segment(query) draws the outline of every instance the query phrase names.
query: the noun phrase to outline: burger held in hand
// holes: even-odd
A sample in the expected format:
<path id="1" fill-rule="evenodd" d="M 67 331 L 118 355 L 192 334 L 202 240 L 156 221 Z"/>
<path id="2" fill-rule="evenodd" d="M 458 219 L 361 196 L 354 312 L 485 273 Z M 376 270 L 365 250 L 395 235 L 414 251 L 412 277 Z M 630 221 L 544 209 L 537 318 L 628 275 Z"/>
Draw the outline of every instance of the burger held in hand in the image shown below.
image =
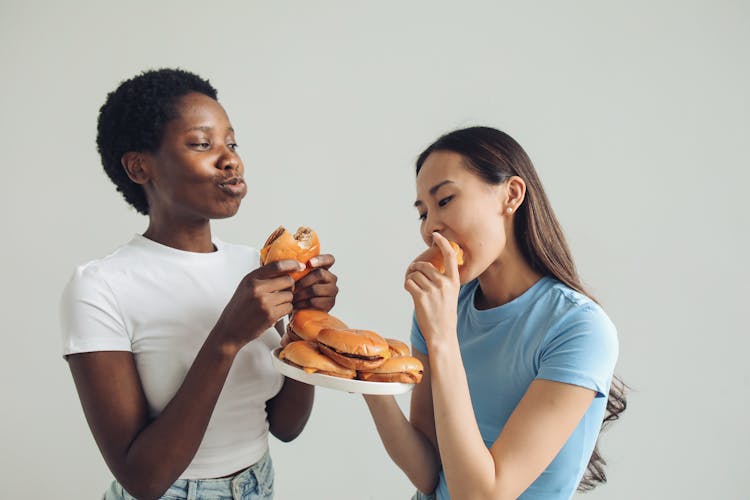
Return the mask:
<path id="1" fill-rule="evenodd" d="M 290 275 L 296 282 L 313 270 L 308 264 L 310 259 L 320 254 L 320 245 L 318 237 L 315 231 L 308 227 L 303 226 L 298 228 L 297 232 L 293 235 L 282 226 L 279 226 L 268 238 L 260 251 L 261 263 L 263 265 L 282 260 L 289 259 L 296 260 L 306 265 L 306 269 L 290 273 Z"/>
<path id="2" fill-rule="evenodd" d="M 434 244 L 425 251 L 414 259 L 416 261 L 431 263 L 441 274 L 445 274 L 445 265 L 443 255 L 440 249 L 437 245 Z M 453 241 L 449 241 L 449 243 L 455 252 L 458 266 L 462 266 L 464 262 L 463 257 L 463 251 L 459 245 Z"/>

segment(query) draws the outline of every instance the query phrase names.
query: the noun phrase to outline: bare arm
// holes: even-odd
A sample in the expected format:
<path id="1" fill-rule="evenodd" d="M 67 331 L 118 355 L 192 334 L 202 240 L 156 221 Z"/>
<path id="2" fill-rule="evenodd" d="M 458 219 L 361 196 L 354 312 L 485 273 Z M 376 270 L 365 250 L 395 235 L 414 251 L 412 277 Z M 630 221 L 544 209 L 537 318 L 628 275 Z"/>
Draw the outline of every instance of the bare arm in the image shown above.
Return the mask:
<path id="1" fill-rule="evenodd" d="M 412 392 L 409 422 L 405 417 L 393 396 L 378 396 L 368 395 L 364 396 L 383 444 L 391 458 L 404 472 L 417 489 L 425 493 L 433 493 L 438 481 L 440 466 L 432 407 L 431 380 L 428 358 L 418 352 L 413 353 L 424 364 L 424 374 L 421 383 L 415 386 Z"/>
<path id="2" fill-rule="evenodd" d="M 133 495 L 143 499 L 157 498 L 174 482 L 189 464 L 198 449 L 234 358 L 239 350 L 291 310 L 292 294 L 292 280 L 286 273 L 300 267 L 295 261 L 280 261 L 257 269 L 244 278 L 201 348 L 177 392 L 158 417 L 152 420 L 148 418 L 147 403 L 131 352 L 95 352 L 70 355 L 68 361 L 84 412 L 95 439 L 108 466 L 119 482 Z"/>

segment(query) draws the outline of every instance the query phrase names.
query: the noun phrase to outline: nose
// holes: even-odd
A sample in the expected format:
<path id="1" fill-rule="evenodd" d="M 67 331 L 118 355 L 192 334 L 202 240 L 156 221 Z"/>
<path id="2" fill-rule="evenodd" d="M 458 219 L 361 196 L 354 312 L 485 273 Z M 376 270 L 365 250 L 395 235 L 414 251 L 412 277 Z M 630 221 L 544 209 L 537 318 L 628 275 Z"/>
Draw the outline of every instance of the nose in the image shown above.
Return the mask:
<path id="1" fill-rule="evenodd" d="M 220 157 L 217 163 L 217 168 L 224 170 L 235 170 L 239 171 L 241 167 L 242 163 L 237 153 L 231 149 L 227 147 L 223 154 Z"/>
<path id="2" fill-rule="evenodd" d="M 428 213 L 424 223 L 422 226 L 422 235 L 423 239 L 427 245 L 431 245 L 433 241 L 432 234 L 433 232 L 437 232 L 442 234 L 444 227 L 442 221 L 436 216 L 434 216 L 430 213 Z"/>

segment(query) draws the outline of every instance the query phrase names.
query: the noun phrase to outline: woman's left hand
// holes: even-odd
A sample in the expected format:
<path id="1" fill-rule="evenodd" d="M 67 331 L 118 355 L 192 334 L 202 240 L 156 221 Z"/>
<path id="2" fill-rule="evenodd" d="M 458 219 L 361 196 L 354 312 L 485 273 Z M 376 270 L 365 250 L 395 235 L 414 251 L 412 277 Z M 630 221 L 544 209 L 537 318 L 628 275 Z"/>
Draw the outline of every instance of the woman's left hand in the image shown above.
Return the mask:
<path id="1" fill-rule="evenodd" d="M 330 272 L 329 268 L 334 264 L 335 260 L 333 256 L 329 254 L 322 254 L 310 259 L 309 264 L 314 270 L 296 282 L 294 290 L 293 305 L 294 310 L 307 309 L 315 309 L 327 312 L 331 310 L 335 304 L 336 296 L 338 292 L 336 275 Z"/>
<path id="2" fill-rule="evenodd" d="M 458 267 L 456 255 L 446 238 L 438 233 L 433 233 L 433 240 L 443 254 L 446 272 L 442 274 L 430 263 L 416 261 L 411 263 L 407 271 L 404 287 L 411 295 L 414 303 L 416 318 L 423 335 L 428 344 L 456 338 L 457 320 L 457 302 L 460 285 Z"/>

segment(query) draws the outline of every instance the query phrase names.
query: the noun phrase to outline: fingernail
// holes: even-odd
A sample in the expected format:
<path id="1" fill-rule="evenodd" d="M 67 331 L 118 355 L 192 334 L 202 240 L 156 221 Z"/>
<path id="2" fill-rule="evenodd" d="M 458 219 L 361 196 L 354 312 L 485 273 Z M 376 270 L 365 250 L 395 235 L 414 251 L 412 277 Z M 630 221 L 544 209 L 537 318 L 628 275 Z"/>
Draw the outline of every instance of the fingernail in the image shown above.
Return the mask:
<path id="1" fill-rule="evenodd" d="M 313 266 L 313 267 L 318 265 L 318 258 L 316 257 L 314 257 L 309 260 L 310 265 Z"/>

